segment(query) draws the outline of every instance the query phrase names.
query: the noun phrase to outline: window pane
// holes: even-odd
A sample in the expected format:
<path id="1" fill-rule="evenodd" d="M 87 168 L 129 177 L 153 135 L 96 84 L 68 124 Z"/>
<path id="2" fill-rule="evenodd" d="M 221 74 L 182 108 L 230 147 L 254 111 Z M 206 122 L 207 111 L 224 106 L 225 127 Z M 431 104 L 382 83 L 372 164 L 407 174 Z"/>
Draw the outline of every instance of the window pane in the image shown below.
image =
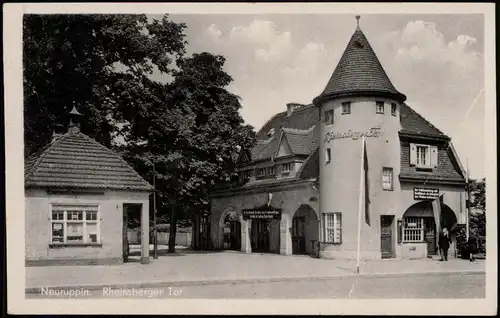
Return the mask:
<path id="1" fill-rule="evenodd" d="M 86 220 L 97 220 L 97 211 L 86 211 Z"/>
<path id="2" fill-rule="evenodd" d="M 68 223 L 67 226 L 67 242 L 83 242 L 83 223 Z"/>
<path id="3" fill-rule="evenodd" d="M 55 243 L 63 243 L 64 241 L 64 227 L 62 222 L 58 222 L 56 223 L 52 223 L 52 242 Z"/>
<path id="4" fill-rule="evenodd" d="M 97 243 L 97 224 L 95 223 L 87 223 L 87 236 L 88 234 L 87 240 L 88 242 Z"/>
<path id="5" fill-rule="evenodd" d="M 64 211 L 57 210 L 53 210 L 52 213 L 52 220 L 64 220 Z"/>

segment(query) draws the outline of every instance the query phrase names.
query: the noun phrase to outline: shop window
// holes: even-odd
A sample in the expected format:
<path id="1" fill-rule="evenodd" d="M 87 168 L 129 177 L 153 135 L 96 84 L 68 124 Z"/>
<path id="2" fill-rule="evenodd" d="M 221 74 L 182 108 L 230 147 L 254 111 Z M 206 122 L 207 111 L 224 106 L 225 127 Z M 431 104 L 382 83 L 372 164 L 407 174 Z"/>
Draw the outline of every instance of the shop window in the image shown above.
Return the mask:
<path id="1" fill-rule="evenodd" d="M 79 244 L 100 243 L 99 227 L 100 223 L 98 215 L 98 206 L 95 205 L 81 206 L 52 205 L 50 224 L 51 222 L 51 244 Z"/>
<path id="2" fill-rule="evenodd" d="M 379 114 L 384 114 L 385 110 L 384 109 L 384 102 L 382 101 L 376 101 L 376 113 Z"/>
<path id="3" fill-rule="evenodd" d="M 403 221 L 403 242 L 420 242 L 424 241 L 424 225 L 423 218 L 417 217 L 406 217 Z"/>
<path id="4" fill-rule="evenodd" d="M 397 110 L 397 105 L 394 103 L 392 103 L 391 106 L 391 114 L 392 116 L 396 116 Z"/>
<path id="5" fill-rule="evenodd" d="M 331 150 L 330 148 L 326 148 L 325 159 L 326 163 L 330 163 L 331 161 Z"/>
<path id="6" fill-rule="evenodd" d="M 346 114 L 350 114 L 351 112 L 351 102 L 342 102 L 342 115 Z"/>
<path id="7" fill-rule="evenodd" d="M 327 243 L 342 244 L 342 216 L 340 212 L 333 213 L 323 213 L 324 221 L 323 219 L 324 229 L 324 242 Z"/>
<path id="8" fill-rule="evenodd" d="M 325 125 L 332 125 L 334 122 L 334 111 L 332 110 L 328 110 L 324 112 L 324 121 Z"/>
<path id="9" fill-rule="evenodd" d="M 382 186 L 383 190 L 390 191 L 394 190 L 393 189 L 393 168 L 389 168 L 385 167 L 382 170 Z"/>
<path id="10" fill-rule="evenodd" d="M 282 165 L 282 171 L 283 173 L 287 173 L 291 171 L 292 169 L 292 163 L 286 163 Z"/>
<path id="11" fill-rule="evenodd" d="M 410 146 L 410 164 L 418 168 L 431 169 L 437 167 L 438 159 L 438 147 L 434 146 L 418 144 L 413 144 L 413 142 Z"/>

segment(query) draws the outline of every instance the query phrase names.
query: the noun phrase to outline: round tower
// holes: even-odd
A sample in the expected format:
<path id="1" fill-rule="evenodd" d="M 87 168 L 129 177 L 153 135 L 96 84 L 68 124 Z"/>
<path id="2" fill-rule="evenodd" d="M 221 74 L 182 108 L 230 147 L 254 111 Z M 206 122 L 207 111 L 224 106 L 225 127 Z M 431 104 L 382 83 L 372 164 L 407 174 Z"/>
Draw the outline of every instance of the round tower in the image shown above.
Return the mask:
<path id="1" fill-rule="evenodd" d="M 314 99 L 314 104 L 319 108 L 321 121 L 320 166 L 320 210 L 322 217 L 323 238 L 322 256 L 334 258 L 356 258 L 358 238 L 358 215 L 361 205 L 361 259 L 374 259 L 381 258 L 381 224 L 396 214 L 392 208 L 397 206 L 397 195 L 399 188 L 398 178 L 400 167 L 400 143 L 398 133 L 400 129 L 400 105 L 406 100 L 406 96 L 397 91 L 391 82 L 364 34 L 359 27 L 359 17 L 357 15 L 358 25 L 329 81 L 321 94 Z M 363 161 L 363 148 L 367 151 Z"/>

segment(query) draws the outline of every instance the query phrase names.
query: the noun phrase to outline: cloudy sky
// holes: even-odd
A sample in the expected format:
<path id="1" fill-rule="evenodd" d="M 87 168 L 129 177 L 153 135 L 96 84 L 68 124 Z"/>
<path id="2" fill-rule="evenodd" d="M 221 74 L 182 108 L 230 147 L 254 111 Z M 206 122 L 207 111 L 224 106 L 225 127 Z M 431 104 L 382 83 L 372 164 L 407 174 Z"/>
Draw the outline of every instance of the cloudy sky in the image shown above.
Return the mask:
<path id="1" fill-rule="evenodd" d="M 258 130 L 272 115 L 285 110 L 288 102 L 310 103 L 323 89 L 336 66 L 356 26 L 355 15 L 282 14 L 254 15 L 170 15 L 174 21 L 187 23 L 188 53 L 207 51 L 225 56 L 227 60 L 225 70 L 235 79 L 229 89 L 242 98 L 242 117 Z M 408 97 L 408 104 L 451 138 L 464 166 L 468 160 L 472 178 L 485 176 L 484 161 L 484 26 L 483 15 L 392 15 L 362 15 L 360 25 L 396 88 Z"/>

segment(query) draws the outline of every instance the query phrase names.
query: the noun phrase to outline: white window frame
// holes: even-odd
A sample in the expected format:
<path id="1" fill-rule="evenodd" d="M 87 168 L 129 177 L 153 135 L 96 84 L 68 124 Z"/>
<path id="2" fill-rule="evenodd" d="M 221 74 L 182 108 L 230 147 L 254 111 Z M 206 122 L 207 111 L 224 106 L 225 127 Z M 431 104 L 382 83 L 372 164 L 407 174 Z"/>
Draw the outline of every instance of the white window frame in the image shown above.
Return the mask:
<path id="1" fill-rule="evenodd" d="M 385 112 L 385 103 L 382 101 L 376 101 L 376 113 L 379 114 L 384 114 Z"/>
<path id="2" fill-rule="evenodd" d="M 402 242 L 406 243 L 425 242 L 425 237 L 424 218 L 420 217 L 404 217 L 402 224 Z"/>
<path id="3" fill-rule="evenodd" d="M 382 176 L 381 181 L 382 185 L 382 189 L 386 191 L 393 191 L 393 183 L 394 177 L 393 168 L 389 167 L 383 167 L 382 170 Z M 385 181 L 386 173 L 390 174 L 389 179 Z"/>
<path id="4" fill-rule="evenodd" d="M 431 168 L 431 149 L 430 145 L 426 145 L 416 144 L 415 147 L 416 147 L 415 151 L 416 157 L 416 167 L 427 168 Z M 420 159 L 421 159 L 419 153 L 419 149 L 426 149 L 425 160 L 427 162 L 422 163 Z"/>
<path id="5" fill-rule="evenodd" d="M 336 244 L 342 244 L 342 212 L 334 212 L 332 213 L 323 213 L 323 243 Z M 330 239 L 329 233 L 332 233 L 333 230 L 333 239 Z"/>
<path id="6" fill-rule="evenodd" d="M 342 102 L 342 115 L 349 114 L 351 114 L 351 102 Z"/>
<path id="7" fill-rule="evenodd" d="M 334 110 L 332 109 L 328 110 L 327 109 L 324 113 L 325 118 L 324 121 L 325 125 L 333 125 L 334 123 Z"/>
<path id="8" fill-rule="evenodd" d="M 391 103 L 391 115 L 393 116 L 397 116 L 397 104 L 395 103 Z"/>
<path id="9" fill-rule="evenodd" d="M 283 164 L 282 165 L 282 172 L 285 173 L 291 172 L 292 168 L 292 163 L 285 163 Z"/>
<path id="10" fill-rule="evenodd" d="M 50 245 L 78 245 L 101 244 L 100 229 L 100 210 L 98 204 L 65 204 L 55 203 L 50 205 L 49 233 L 50 231 Z M 82 242 L 68 242 L 67 238 L 68 236 L 68 224 L 82 224 Z M 63 242 L 54 242 L 53 225 L 61 222 L 63 229 Z M 96 242 L 89 241 L 88 224 L 96 224 Z M 82 213 L 82 220 L 73 220 L 68 217 L 68 211 L 76 211 Z M 58 211 L 63 212 L 63 219 L 53 219 L 53 214 Z M 95 220 L 87 220 L 87 212 L 95 212 Z"/>

